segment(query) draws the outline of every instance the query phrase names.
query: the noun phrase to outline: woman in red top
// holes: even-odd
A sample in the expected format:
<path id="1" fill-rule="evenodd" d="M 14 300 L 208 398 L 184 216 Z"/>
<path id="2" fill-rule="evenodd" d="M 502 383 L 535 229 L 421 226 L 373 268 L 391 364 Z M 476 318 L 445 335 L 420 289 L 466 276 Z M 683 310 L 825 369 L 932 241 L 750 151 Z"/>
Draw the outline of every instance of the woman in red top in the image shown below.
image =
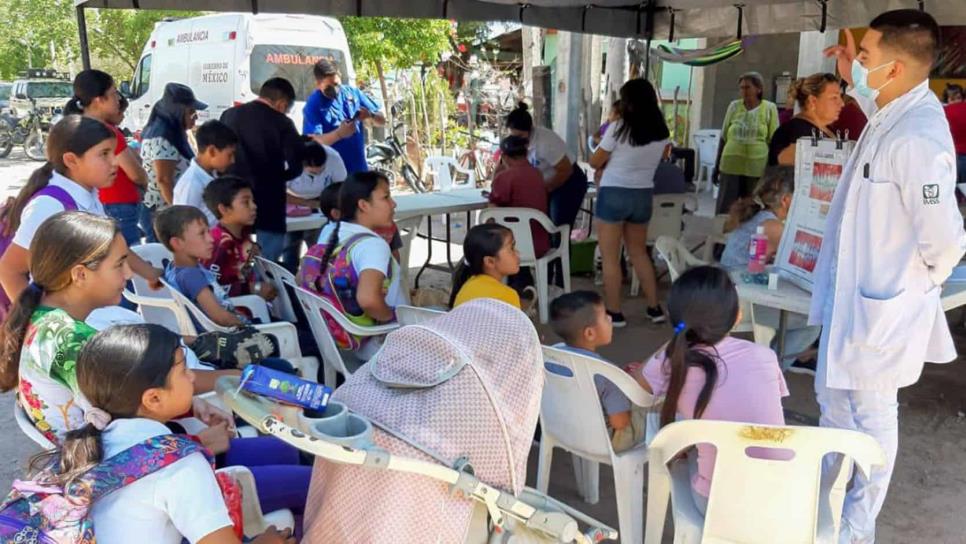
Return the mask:
<path id="1" fill-rule="evenodd" d="M 958 176 L 957 183 L 966 183 L 966 102 L 962 86 L 954 84 L 949 84 L 944 92 L 947 102 L 944 110 L 949 124 L 957 155 Z"/>
<path id="2" fill-rule="evenodd" d="M 138 226 L 140 202 L 140 192 L 138 187 L 145 188 L 147 183 L 147 175 L 136 154 L 129 149 L 124 134 L 116 127 L 123 120 L 122 98 L 115 85 L 113 78 L 107 73 L 97 70 L 84 70 L 77 75 L 73 83 L 74 95 L 65 107 L 65 114 L 80 114 L 103 122 L 115 133 L 117 140 L 115 151 L 119 168 L 113 185 L 99 190 L 99 199 L 103 203 L 106 214 L 116 220 L 128 245 L 132 246 L 140 243 L 142 234 Z"/>

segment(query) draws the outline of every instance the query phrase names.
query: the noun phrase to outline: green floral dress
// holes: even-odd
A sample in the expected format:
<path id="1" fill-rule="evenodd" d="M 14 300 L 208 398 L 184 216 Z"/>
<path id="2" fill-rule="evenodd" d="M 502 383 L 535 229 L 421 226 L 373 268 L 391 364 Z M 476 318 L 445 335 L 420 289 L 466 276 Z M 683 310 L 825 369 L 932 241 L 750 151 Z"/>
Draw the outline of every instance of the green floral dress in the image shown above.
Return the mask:
<path id="1" fill-rule="evenodd" d="M 75 320 L 63 310 L 41 306 L 33 314 L 27 329 L 19 365 L 19 402 L 37 428 L 52 442 L 57 443 L 65 432 L 84 426 L 84 401 L 77 386 L 76 368 L 79 351 L 97 331 L 83 322 Z"/>

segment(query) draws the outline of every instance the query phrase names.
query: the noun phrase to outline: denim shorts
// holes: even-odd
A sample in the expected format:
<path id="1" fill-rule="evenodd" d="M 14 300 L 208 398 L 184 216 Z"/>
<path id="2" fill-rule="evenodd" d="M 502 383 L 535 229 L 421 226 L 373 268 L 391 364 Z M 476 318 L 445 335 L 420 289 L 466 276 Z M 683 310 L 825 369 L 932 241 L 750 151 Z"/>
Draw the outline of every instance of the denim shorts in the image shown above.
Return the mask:
<path id="1" fill-rule="evenodd" d="M 609 223 L 617 223 L 648 224 L 652 216 L 653 204 L 653 189 L 643 189 L 616 187 L 603 187 L 599 189 L 595 206 L 595 216 L 602 221 Z"/>

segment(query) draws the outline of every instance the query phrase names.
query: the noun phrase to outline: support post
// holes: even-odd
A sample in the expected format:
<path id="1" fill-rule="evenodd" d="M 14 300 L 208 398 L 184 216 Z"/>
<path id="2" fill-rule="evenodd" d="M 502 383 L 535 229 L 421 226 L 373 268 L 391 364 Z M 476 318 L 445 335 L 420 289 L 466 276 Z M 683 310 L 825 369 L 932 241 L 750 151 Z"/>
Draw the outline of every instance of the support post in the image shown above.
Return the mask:
<path id="1" fill-rule="evenodd" d="M 87 70 L 91 69 L 91 62 L 85 13 L 82 4 L 75 7 L 79 36 L 81 60 L 83 69 Z"/>

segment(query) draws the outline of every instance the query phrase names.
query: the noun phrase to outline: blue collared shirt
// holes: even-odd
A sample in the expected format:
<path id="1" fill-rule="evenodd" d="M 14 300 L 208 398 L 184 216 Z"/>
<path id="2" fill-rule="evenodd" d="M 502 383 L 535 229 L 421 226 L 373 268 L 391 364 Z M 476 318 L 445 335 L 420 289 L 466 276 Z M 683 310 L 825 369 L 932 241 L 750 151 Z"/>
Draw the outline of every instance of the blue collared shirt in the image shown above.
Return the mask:
<path id="1" fill-rule="evenodd" d="M 320 90 L 314 91 L 308 98 L 303 109 L 303 134 L 308 135 L 328 133 L 337 129 L 343 121 L 352 119 L 362 107 L 373 113 L 379 112 L 380 108 L 371 97 L 354 87 L 342 84 L 336 99 L 330 99 L 324 96 Z M 361 123 L 356 122 L 356 132 L 351 136 L 341 140 L 332 145 L 342 158 L 348 173 L 368 171 L 365 152 L 365 143 Z"/>

